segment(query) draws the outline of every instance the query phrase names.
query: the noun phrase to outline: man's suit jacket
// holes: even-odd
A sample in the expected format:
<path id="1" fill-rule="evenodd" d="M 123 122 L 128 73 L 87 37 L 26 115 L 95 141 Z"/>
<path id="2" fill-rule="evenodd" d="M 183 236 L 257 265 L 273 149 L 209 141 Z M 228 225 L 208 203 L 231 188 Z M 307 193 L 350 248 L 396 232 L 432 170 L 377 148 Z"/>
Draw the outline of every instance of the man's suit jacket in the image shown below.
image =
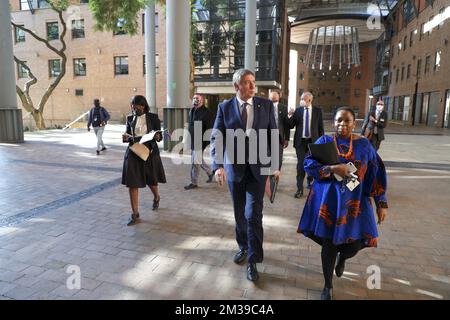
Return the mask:
<path id="1" fill-rule="evenodd" d="M 278 126 L 282 142 L 287 141 L 285 140 L 289 141 L 290 137 L 290 129 L 288 119 L 288 114 L 287 107 L 279 102 L 278 107 Z"/>
<path id="2" fill-rule="evenodd" d="M 294 147 L 298 149 L 301 145 L 301 141 L 303 133 L 303 128 L 304 108 L 300 107 L 295 110 L 295 112 L 292 117 L 288 119 L 289 125 L 291 129 L 296 127 L 294 138 Z M 310 133 L 313 144 L 320 136 L 324 135 L 324 128 L 322 112 L 320 108 L 312 106 L 312 113 Z"/>
<path id="3" fill-rule="evenodd" d="M 378 139 L 380 141 L 385 140 L 384 129 L 387 126 L 388 120 L 387 112 L 383 110 L 384 111 L 381 111 L 378 118 L 377 119 L 377 123 L 374 122 L 369 120 L 370 116 L 376 118 L 376 111 L 372 111 L 367 114 L 366 115 L 364 122 L 362 126 L 361 134 L 365 134 L 364 133 L 366 129 L 371 130 L 373 133 L 376 126 L 377 127 Z"/>
<path id="4" fill-rule="evenodd" d="M 202 151 L 208 146 L 210 142 L 209 138 L 203 142 L 203 137 L 206 131 L 212 128 L 213 122 L 214 121 L 212 113 L 206 106 L 202 106 L 196 109 L 194 107 L 190 110 L 189 114 L 188 129 L 190 134 L 191 142 L 191 150 L 195 150 L 195 148 L 201 148 Z M 195 129 L 194 131 L 196 121 L 200 121 L 202 130 L 201 131 L 201 137 L 195 137 L 194 135 Z M 201 143 L 199 147 L 195 145 L 195 140 L 198 139 Z"/>
<path id="5" fill-rule="evenodd" d="M 227 130 L 232 133 L 239 129 L 245 130 L 243 124 L 237 98 L 233 98 L 219 104 L 216 118 L 211 137 L 211 147 L 212 169 L 216 170 L 223 167 L 227 176 L 227 180 L 231 182 L 240 182 L 244 178 L 248 165 L 255 179 L 262 181 L 268 177 L 265 175 L 261 175 L 261 167 L 270 167 L 270 162 L 266 164 L 264 160 L 261 164 L 260 153 L 264 156 L 270 156 L 271 132 L 272 129 L 278 129 L 276 123 L 273 109 L 274 107 L 272 101 L 259 97 L 253 97 L 253 112 L 254 118 L 252 127 L 256 132 L 257 139 L 252 143 L 257 143 L 257 148 L 256 163 L 249 163 L 248 159 L 243 163 L 238 163 L 238 145 L 236 136 L 232 144 L 233 150 L 227 149 Z M 259 140 L 263 138 L 268 140 L 266 144 L 269 150 L 259 150 L 261 144 Z M 246 146 L 246 150 L 249 150 L 249 139 L 245 139 Z M 277 138 L 278 147 L 281 148 L 281 141 Z M 260 135 L 263 129 L 267 130 L 266 134 Z M 252 145 L 250 150 L 256 150 L 256 146 Z M 242 154 L 242 146 L 239 152 Z M 229 145 L 232 142 L 228 141 Z"/>

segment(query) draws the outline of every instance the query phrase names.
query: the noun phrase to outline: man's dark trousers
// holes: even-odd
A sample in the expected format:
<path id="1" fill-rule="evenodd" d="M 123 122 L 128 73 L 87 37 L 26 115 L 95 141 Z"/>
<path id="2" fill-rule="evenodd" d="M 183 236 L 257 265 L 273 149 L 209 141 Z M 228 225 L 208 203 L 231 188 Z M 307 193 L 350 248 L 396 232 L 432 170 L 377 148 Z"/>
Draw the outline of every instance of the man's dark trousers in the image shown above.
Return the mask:
<path id="1" fill-rule="evenodd" d="M 308 138 L 310 139 L 301 138 L 301 141 L 299 146 L 294 149 L 296 149 L 297 161 L 297 174 L 296 178 L 297 182 L 297 190 L 303 190 L 303 183 L 305 175 L 304 165 L 303 165 L 305 157 L 308 151 L 309 151 L 308 146 L 309 143 L 312 143 L 312 139 Z"/>
<path id="2" fill-rule="evenodd" d="M 263 200 L 265 189 L 265 184 L 255 178 L 252 173 L 248 164 L 243 179 L 239 182 L 228 182 L 229 188 L 231 192 L 236 222 L 236 240 L 241 250 L 248 250 L 248 263 L 259 263 L 263 261 L 263 229 L 262 220 Z"/>

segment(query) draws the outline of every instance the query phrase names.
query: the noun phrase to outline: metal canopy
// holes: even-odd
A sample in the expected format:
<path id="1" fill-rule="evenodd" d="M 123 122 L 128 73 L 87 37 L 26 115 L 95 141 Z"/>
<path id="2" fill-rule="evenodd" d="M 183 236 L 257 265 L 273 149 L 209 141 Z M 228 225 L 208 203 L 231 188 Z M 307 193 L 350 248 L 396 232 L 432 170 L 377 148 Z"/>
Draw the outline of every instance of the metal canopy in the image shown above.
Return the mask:
<path id="1" fill-rule="evenodd" d="M 359 34 L 359 42 L 371 41 L 377 39 L 385 30 L 385 20 L 391 18 L 390 14 L 394 7 L 408 0 L 375 0 L 370 1 L 348 0 L 286 0 L 286 5 L 289 18 L 291 22 L 291 43 L 308 44 L 311 30 L 316 28 L 337 25 L 344 25 L 356 28 Z M 369 20 L 373 21 L 377 20 L 377 26 L 367 24 Z"/>

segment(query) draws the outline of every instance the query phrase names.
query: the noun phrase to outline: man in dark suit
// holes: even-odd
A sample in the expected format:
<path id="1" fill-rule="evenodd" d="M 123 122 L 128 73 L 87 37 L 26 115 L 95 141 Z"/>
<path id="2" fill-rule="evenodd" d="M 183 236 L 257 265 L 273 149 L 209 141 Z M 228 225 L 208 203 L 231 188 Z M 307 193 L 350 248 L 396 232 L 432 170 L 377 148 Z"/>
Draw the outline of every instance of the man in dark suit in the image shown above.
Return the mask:
<path id="1" fill-rule="evenodd" d="M 280 92 L 275 90 L 270 92 L 269 99 L 274 103 L 274 110 L 276 123 L 277 123 L 280 135 L 280 138 L 283 144 L 283 148 L 280 148 L 280 168 L 281 168 L 283 156 L 283 150 L 288 147 L 290 136 L 290 129 L 288 121 L 288 115 L 287 108 L 284 104 L 280 103 Z"/>
<path id="2" fill-rule="evenodd" d="M 211 147 L 212 167 L 215 172 L 216 178 L 220 186 L 227 180 L 233 204 L 236 224 L 236 239 L 240 250 L 234 255 L 234 262 L 238 264 L 244 262 L 248 254 L 247 279 L 255 282 L 259 277 L 256 264 L 263 262 L 263 229 L 262 220 L 263 200 L 267 176 L 271 174 L 279 178 L 279 149 L 281 145 L 273 109 L 273 103 L 269 100 L 254 96 L 256 89 L 254 72 L 244 69 L 238 69 L 233 76 L 233 82 L 236 92 L 236 96 L 229 100 L 224 101 L 219 106 L 211 138 Z M 268 159 L 264 159 L 268 155 L 272 155 Z"/>
<path id="3" fill-rule="evenodd" d="M 294 138 L 294 145 L 297 156 L 297 190 L 294 196 L 296 198 L 300 198 L 303 194 L 303 183 L 305 175 L 304 167 L 303 163 L 307 152 L 308 152 L 308 143 L 314 143 L 318 138 L 324 134 L 324 128 L 322 112 L 320 108 L 312 106 L 313 95 L 309 92 L 305 91 L 301 96 L 300 107 L 295 110 L 289 110 L 288 117 L 289 125 L 291 129 L 296 127 Z M 312 177 L 307 177 L 309 189 L 312 182 Z"/>
<path id="4" fill-rule="evenodd" d="M 387 112 L 384 109 L 384 102 L 380 100 L 377 102 L 375 111 L 374 109 L 366 115 L 362 128 L 361 134 L 367 137 L 371 142 L 374 148 L 378 151 L 381 143 L 385 138 L 384 133 L 384 128 L 387 126 L 388 120 Z"/>
<path id="5" fill-rule="evenodd" d="M 187 190 L 193 189 L 198 187 L 198 179 L 201 167 L 208 176 L 207 184 L 208 183 L 212 182 L 213 176 L 212 170 L 205 162 L 203 156 L 203 151 L 209 144 L 209 138 L 206 140 L 202 140 L 206 131 L 212 128 L 213 116 L 211 112 L 204 104 L 204 97 L 198 93 L 193 96 L 193 106 L 190 111 L 189 116 L 188 128 L 190 136 L 191 148 L 191 158 L 192 162 L 191 171 L 191 183 L 183 188 Z"/>

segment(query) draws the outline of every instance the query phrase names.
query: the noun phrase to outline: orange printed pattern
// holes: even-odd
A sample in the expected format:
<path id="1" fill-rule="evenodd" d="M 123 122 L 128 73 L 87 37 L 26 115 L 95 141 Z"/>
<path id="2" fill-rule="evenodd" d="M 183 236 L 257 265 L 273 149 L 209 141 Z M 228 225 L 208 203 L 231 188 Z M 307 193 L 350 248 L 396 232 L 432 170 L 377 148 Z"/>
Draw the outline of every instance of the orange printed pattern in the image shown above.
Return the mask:
<path id="1" fill-rule="evenodd" d="M 325 223 L 330 226 L 333 224 L 332 218 L 332 214 L 329 212 L 328 207 L 328 206 L 324 204 L 320 206 L 319 213 L 320 217 L 325 220 Z"/>
<path id="2" fill-rule="evenodd" d="M 378 196 L 382 196 L 380 195 L 384 194 L 385 190 L 381 184 L 377 179 L 375 179 L 373 185 L 373 190 L 371 194 L 372 197 Z"/>
<path id="3" fill-rule="evenodd" d="M 377 240 L 378 240 L 377 238 L 372 236 L 372 235 L 365 233 L 364 236 L 367 240 L 367 246 L 372 247 L 376 247 L 377 245 Z"/>
<path id="4" fill-rule="evenodd" d="M 357 169 L 357 175 L 358 177 L 360 182 L 362 183 L 364 180 L 366 172 L 367 172 L 368 166 L 367 164 L 362 164 L 362 161 L 360 160 L 356 160 L 355 159 L 354 164 Z"/>
<path id="5" fill-rule="evenodd" d="M 349 200 L 345 203 L 348 207 L 347 215 L 352 216 L 350 217 L 356 218 L 360 215 L 361 211 L 360 205 L 360 201 L 358 200 Z"/>
<path id="6" fill-rule="evenodd" d="M 345 215 L 337 219 L 337 223 L 336 224 L 338 228 L 339 226 L 347 224 L 347 215 Z"/>

